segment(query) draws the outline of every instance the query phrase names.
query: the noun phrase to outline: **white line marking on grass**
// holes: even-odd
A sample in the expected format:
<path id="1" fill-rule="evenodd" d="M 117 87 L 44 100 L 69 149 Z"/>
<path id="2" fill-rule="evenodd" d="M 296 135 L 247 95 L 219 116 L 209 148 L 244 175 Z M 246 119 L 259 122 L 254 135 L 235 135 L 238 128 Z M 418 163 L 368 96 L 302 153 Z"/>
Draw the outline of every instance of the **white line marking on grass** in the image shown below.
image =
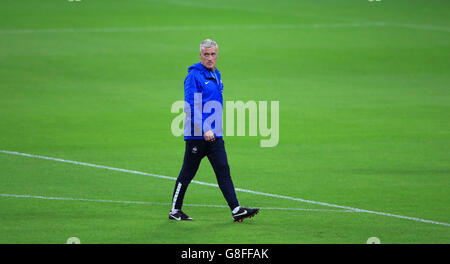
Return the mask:
<path id="1" fill-rule="evenodd" d="M 322 202 L 308 200 L 281 195 L 254 191 L 240 188 L 236 188 L 236 191 L 244 192 L 253 194 L 258 195 L 277 198 L 290 200 L 312 204 L 354 211 L 357 212 L 361 212 L 378 215 L 386 216 L 403 219 L 426 223 L 446 226 L 450 226 L 450 223 L 439 222 L 415 217 L 411 217 L 400 215 L 355 208 L 351 207 L 338 205 Z M 105 166 L 82 162 L 61 159 L 37 155 L 4 150 L 0 150 L 0 152 L 6 154 L 30 157 L 61 162 L 85 166 L 98 168 L 129 173 L 142 175 L 165 179 L 176 180 L 176 178 L 167 176 L 136 171 Z M 218 184 L 215 184 L 197 181 L 191 181 L 194 183 L 202 185 L 210 186 L 218 188 Z"/>
<path id="2" fill-rule="evenodd" d="M 151 202 L 139 201 L 126 201 L 116 200 L 94 199 L 82 198 L 60 197 L 52 197 L 36 195 L 28 195 L 6 194 L 0 194 L 0 197 L 15 198 L 23 198 L 36 199 L 51 200 L 74 201 L 92 202 L 109 203 L 131 204 L 148 205 L 157 205 L 168 206 L 172 203 Z M 269 210 L 274 210 L 297 211 L 302 211 L 325 212 L 354 212 L 356 211 L 346 210 L 320 209 L 302 208 L 286 208 L 264 207 L 260 207 L 260 209 Z M 225 205 L 215 205 L 193 204 L 185 204 L 182 206 L 195 207 L 204 207 L 225 208 L 229 207 Z"/>
<path id="3" fill-rule="evenodd" d="M 397 27 L 412 29 L 424 30 L 431 31 L 435 31 L 450 32 L 450 28 L 448 27 L 437 26 L 431 25 L 420 25 L 414 24 L 396 23 L 386 23 L 386 26 Z"/>

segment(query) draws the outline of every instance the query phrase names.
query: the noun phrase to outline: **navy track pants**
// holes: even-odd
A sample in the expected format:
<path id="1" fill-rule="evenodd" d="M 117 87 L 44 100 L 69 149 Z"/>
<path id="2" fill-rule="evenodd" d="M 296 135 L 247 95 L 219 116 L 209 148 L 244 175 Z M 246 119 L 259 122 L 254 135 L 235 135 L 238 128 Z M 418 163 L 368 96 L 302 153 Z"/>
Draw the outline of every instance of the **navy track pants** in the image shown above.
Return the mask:
<path id="1" fill-rule="evenodd" d="M 230 170 L 225 149 L 223 138 L 217 138 L 213 141 L 209 142 L 202 139 L 195 139 L 185 140 L 186 145 L 182 168 L 175 184 L 172 199 L 173 203 L 171 208 L 181 210 L 185 194 L 189 184 L 194 177 L 199 167 L 201 161 L 206 155 L 214 170 L 219 187 L 231 210 L 240 205 L 236 196 L 235 189 L 230 174 Z"/>

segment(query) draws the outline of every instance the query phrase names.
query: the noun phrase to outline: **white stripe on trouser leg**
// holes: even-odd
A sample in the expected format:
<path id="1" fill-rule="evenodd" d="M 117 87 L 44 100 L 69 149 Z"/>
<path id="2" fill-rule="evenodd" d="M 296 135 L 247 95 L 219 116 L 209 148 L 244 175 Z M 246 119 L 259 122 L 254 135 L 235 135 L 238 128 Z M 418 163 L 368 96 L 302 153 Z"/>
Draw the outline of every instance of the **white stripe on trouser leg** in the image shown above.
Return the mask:
<path id="1" fill-rule="evenodd" d="M 178 183 L 177 187 L 173 200 L 172 207 L 172 211 L 176 210 L 175 209 L 176 202 L 182 185 L 181 183 Z"/>

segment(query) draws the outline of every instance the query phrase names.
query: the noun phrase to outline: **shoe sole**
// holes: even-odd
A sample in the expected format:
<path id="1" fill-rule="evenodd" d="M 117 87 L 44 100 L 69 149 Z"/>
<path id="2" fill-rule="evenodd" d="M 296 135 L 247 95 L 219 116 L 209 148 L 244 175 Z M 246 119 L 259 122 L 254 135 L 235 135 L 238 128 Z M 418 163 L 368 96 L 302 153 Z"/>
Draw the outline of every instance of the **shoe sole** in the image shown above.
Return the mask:
<path id="1" fill-rule="evenodd" d="M 193 221 L 193 219 L 192 218 L 188 219 L 179 219 L 169 216 L 168 220 L 169 218 L 169 220 L 178 221 Z"/>
<path id="2" fill-rule="evenodd" d="M 235 220 L 233 221 L 239 223 L 244 222 L 242 221 L 246 218 L 251 218 L 257 214 L 259 213 L 259 209 L 257 210 L 256 211 L 256 212 L 250 215 L 248 215 L 242 218 Z"/>

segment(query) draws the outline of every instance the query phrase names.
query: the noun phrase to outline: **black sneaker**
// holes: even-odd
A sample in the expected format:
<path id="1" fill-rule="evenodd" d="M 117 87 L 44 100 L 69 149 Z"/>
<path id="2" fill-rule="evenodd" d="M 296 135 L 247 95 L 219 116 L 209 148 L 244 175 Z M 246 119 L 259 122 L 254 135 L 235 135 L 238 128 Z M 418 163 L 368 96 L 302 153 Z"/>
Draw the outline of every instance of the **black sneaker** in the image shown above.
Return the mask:
<path id="1" fill-rule="evenodd" d="M 169 216 L 169 220 L 173 220 L 182 221 L 186 220 L 189 221 L 193 220 L 192 218 L 188 216 L 183 212 L 181 210 L 179 211 L 175 212 L 177 213 L 170 212 Z"/>
<path id="2" fill-rule="evenodd" d="M 238 211 L 239 212 L 233 213 L 232 214 L 232 215 L 234 222 L 242 222 L 244 218 L 250 218 L 257 214 L 259 212 L 259 208 L 246 208 L 241 206 Z"/>

